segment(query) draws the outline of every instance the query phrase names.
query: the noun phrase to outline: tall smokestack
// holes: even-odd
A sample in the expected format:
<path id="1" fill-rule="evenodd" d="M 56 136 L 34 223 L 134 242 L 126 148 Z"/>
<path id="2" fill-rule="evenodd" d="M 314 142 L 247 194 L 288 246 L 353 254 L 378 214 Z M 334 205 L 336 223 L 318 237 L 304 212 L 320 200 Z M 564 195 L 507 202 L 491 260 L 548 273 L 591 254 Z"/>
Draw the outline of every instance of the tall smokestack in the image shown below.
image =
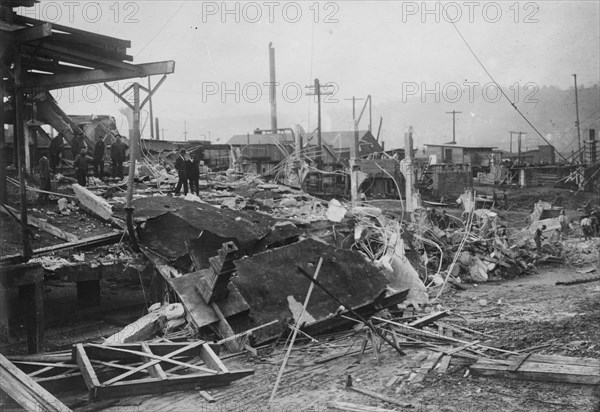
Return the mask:
<path id="1" fill-rule="evenodd" d="M 269 56 L 270 78 L 270 86 L 269 91 L 271 110 L 271 127 L 272 133 L 277 133 L 277 119 L 276 96 L 276 82 L 275 59 L 275 51 L 272 45 L 272 41 L 269 44 Z"/>

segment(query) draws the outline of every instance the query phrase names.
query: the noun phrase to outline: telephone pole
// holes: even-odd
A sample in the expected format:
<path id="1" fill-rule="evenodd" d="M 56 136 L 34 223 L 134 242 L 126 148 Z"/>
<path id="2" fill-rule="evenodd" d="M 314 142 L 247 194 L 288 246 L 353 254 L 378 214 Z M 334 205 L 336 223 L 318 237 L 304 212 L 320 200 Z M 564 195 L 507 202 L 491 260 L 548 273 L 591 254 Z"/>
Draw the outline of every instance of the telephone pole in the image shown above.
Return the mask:
<path id="1" fill-rule="evenodd" d="M 353 120 L 356 119 L 356 104 L 355 106 L 356 101 L 361 100 L 366 100 L 363 98 L 358 98 L 354 96 L 351 97 L 353 98 L 347 98 L 343 100 L 350 101 L 351 99 L 352 103 L 352 108 Z"/>
<path id="2" fill-rule="evenodd" d="M 512 146 L 512 136 L 513 134 L 517 134 L 518 138 L 518 143 L 517 141 L 518 149 L 518 161 L 520 164 L 521 158 L 521 151 L 522 141 L 521 136 L 527 134 L 526 132 L 518 131 L 512 131 L 508 132 L 511 134 L 511 148 Z M 512 148 L 511 151 L 512 153 Z"/>
<path id="3" fill-rule="evenodd" d="M 576 118 L 576 122 L 575 122 L 577 129 L 578 145 L 578 149 L 580 161 L 581 164 L 583 164 L 583 156 L 581 140 L 580 127 L 579 113 L 578 108 L 578 96 L 577 79 L 577 75 L 573 74 L 574 79 L 575 95 Z"/>
<path id="4" fill-rule="evenodd" d="M 463 112 L 453 110 L 452 112 L 445 112 L 448 114 L 452 114 L 453 118 L 453 137 L 452 144 L 456 144 L 455 123 L 456 125 L 456 114 L 460 114 Z"/>
<path id="5" fill-rule="evenodd" d="M 317 96 L 318 112 L 318 121 L 317 127 L 318 135 L 318 146 L 319 150 L 318 159 L 319 157 L 318 164 L 320 168 L 322 161 L 322 141 L 321 118 L 321 95 L 328 95 L 333 93 L 331 92 L 323 91 L 320 89 L 326 89 L 332 86 L 324 85 L 320 85 L 319 79 L 315 78 L 313 86 L 305 86 L 309 89 L 313 89 L 315 90 L 306 94 L 312 97 L 312 95 Z"/>
<path id="6" fill-rule="evenodd" d="M 184 141 L 187 142 L 187 137 L 188 133 L 187 128 L 187 121 L 184 121 L 184 133 L 183 131 L 184 137 Z"/>
<path id="7" fill-rule="evenodd" d="M 509 134 L 510 132 L 510 137 L 509 152 L 511 153 L 513 152 L 512 147 L 513 138 L 513 134 L 515 134 L 515 132 L 510 131 Z"/>

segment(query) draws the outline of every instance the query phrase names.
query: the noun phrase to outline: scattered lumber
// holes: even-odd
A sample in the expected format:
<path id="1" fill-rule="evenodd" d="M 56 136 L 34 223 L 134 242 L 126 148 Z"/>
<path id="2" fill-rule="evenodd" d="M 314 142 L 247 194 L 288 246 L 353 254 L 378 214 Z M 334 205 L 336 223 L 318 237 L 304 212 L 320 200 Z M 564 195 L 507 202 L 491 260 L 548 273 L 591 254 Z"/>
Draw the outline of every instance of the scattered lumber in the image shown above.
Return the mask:
<path id="1" fill-rule="evenodd" d="M 78 184 L 74 184 L 70 187 L 72 187 L 76 197 L 81 204 L 83 206 L 93 214 L 105 220 L 111 220 L 112 214 L 112 209 L 110 205 L 106 200 L 96 195 L 84 187 Z"/>
<path id="2" fill-rule="evenodd" d="M 551 355 L 544 355 L 530 354 L 523 356 L 514 356 L 502 363 L 481 359 L 470 367 L 473 374 L 485 376 L 501 377 L 511 379 L 518 379 L 539 381 L 600 385 L 600 359 L 580 358 Z"/>
<path id="3" fill-rule="evenodd" d="M 50 234 L 58 238 L 72 242 L 76 242 L 80 239 L 78 237 L 55 226 L 39 218 L 29 215 L 27 216 L 28 224 L 33 226 Z M 0 211 L 6 214 L 10 215 L 9 211 L 19 219 L 20 219 L 20 215 L 19 211 L 7 205 L 0 205 Z"/>
<path id="4" fill-rule="evenodd" d="M 14 400 L 27 411 L 44 411 L 67 412 L 72 411 L 60 401 L 34 381 L 2 355 L 0 353 L 0 389 Z"/>
<path id="5" fill-rule="evenodd" d="M 441 311 L 439 312 L 433 312 L 410 323 L 409 322 L 409 326 L 417 328 L 420 328 L 430 324 L 440 319 L 449 315 L 449 311 Z"/>
<path id="6" fill-rule="evenodd" d="M 327 403 L 327 407 L 330 409 L 349 412 L 393 412 L 393 410 L 370 406 L 357 404 L 348 402 L 334 401 L 336 402 Z"/>
<path id="7" fill-rule="evenodd" d="M 207 342 L 200 340 L 195 342 L 175 343 L 146 343 L 113 345 L 77 344 L 73 349 L 72 360 L 77 363 L 83 376 L 91 398 L 98 399 L 162 393 L 177 390 L 187 390 L 199 387 L 203 390 L 214 387 L 225 385 L 254 373 L 254 371 L 247 369 L 231 371 L 226 367 Z M 100 377 L 93 365 L 94 361 L 102 361 L 103 366 L 115 366 L 121 373 L 108 379 Z M 204 362 L 203 367 L 186 361 L 198 357 Z M 162 369 L 169 364 L 177 366 L 170 370 Z M 119 361 L 118 365 L 112 362 Z M 174 373 L 177 368 L 178 374 Z"/>

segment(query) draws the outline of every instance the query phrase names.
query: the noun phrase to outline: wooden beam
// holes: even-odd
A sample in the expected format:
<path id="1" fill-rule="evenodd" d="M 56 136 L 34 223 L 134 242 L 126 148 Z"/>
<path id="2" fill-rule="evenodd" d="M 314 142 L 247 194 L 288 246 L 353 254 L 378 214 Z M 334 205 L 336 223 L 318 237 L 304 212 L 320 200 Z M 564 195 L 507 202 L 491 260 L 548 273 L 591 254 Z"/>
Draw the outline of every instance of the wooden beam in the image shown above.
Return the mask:
<path id="1" fill-rule="evenodd" d="M 6 393 L 26 410 L 65 412 L 72 411 L 51 394 L 34 381 L 2 355 L 0 353 L 0 389 Z"/>
<path id="2" fill-rule="evenodd" d="M 169 74 L 173 73 L 175 69 L 175 61 L 165 61 L 135 65 L 137 72 L 122 69 L 106 70 L 101 69 L 71 74 L 57 74 L 49 78 L 30 75 L 25 77 L 23 89 L 28 92 L 44 89 L 50 90 L 113 81 L 129 79 L 154 75 Z"/>
<path id="3" fill-rule="evenodd" d="M 5 34 L 14 42 L 21 43 L 25 43 L 36 40 L 42 39 L 48 37 L 52 35 L 52 24 L 47 22 L 42 24 L 37 25 L 10 32 L 2 32 Z"/>
<path id="4" fill-rule="evenodd" d="M 50 234 L 58 238 L 71 242 L 75 242 L 79 240 L 78 237 L 59 228 L 43 220 L 30 215 L 27 218 L 28 224 L 33 226 Z M 15 209 L 9 206 L 5 205 L 0 205 L 0 212 L 4 213 L 9 214 L 6 210 L 10 210 L 14 215 L 20 218 L 19 212 Z"/>
<path id="5" fill-rule="evenodd" d="M 58 53 L 63 56 L 61 60 L 68 61 L 70 55 L 71 56 L 91 62 L 91 67 L 95 67 L 96 63 L 101 63 L 105 65 L 130 71 L 134 73 L 138 71 L 137 67 L 134 65 L 120 61 L 96 55 L 81 51 L 68 47 L 62 47 L 62 46 L 50 43 L 44 43 L 41 47 L 41 49 L 49 50 L 53 52 Z"/>
<path id="6" fill-rule="evenodd" d="M 94 42 L 106 44 L 111 44 L 123 48 L 131 48 L 131 41 L 116 38 L 70 27 L 53 23 L 52 28 L 59 31 L 71 34 L 75 38 L 79 37 L 83 39 L 91 40 Z M 15 23 L 37 25 L 45 23 L 44 21 L 21 15 L 17 15 L 15 18 Z"/>
<path id="7" fill-rule="evenodd" d="M 159 363 L 155 363 L 146 368 L 149 373 L 153 378 L 160 379 L 166 379 L 167 375 L 166 374 Z M 153 354 L 147 342 L 142 342 L 141 347 L 142 351 L 149 354 Z M 142 360 L 148 364 L 152 363 L 148 357 L 142 356 Z"/>
<path id="8" fill-rule="evenodd" d="M 84 380 L 89 391 L 93 391 L 101 385 L 97 377 L 94 369 L 88 357 L 82 344 L 77 344 L 74 349 L 76 363 L 77 363 L 83 376 Z"/>

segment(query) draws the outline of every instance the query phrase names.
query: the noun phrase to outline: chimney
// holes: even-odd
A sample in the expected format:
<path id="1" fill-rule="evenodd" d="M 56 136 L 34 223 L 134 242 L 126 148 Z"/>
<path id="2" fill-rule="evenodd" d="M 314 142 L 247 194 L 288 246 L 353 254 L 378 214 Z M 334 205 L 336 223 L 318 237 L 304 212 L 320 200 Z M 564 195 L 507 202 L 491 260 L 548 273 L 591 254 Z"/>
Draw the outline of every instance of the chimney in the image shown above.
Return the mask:
<path id="1" fill-rule="evenodd" d="M 277 120 L 276 97 L 276 86 L 275 55 L 275 51 L 272 45 L 272 41 L 269 44 L 269 57 L 270 77 L 269 96 L 270 100 L 271 112 L 271 130 L 273 134 L 277 133 Z"/>

